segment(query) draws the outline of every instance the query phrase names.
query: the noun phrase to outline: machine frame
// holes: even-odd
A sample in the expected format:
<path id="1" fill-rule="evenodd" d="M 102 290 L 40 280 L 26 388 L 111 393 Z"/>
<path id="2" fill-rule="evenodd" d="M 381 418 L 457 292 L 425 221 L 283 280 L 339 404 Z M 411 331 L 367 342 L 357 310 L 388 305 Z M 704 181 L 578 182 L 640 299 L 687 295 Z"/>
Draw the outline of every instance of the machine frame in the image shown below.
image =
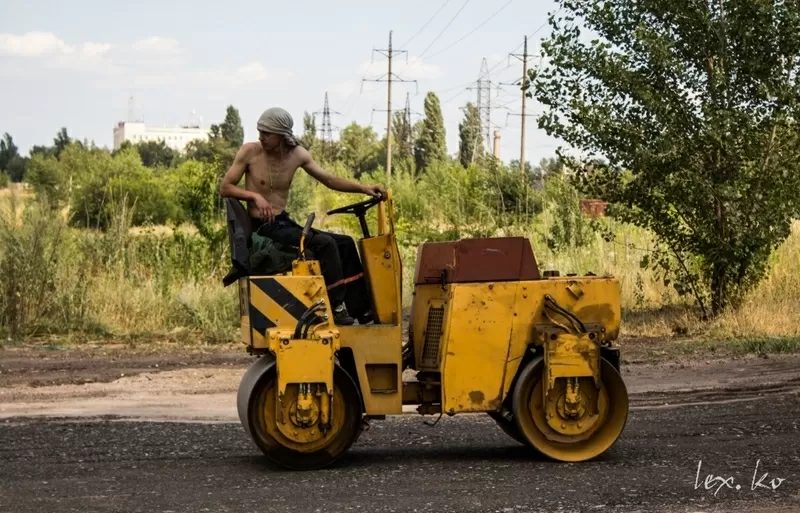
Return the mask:
<path id="1" fill-rule="evenodd" d="M 424 245 L 419 248 L 408 344 L 403 344 L 402 264 L 395 234 L 391 191 L 386 199 L 366 201 L 327 213 L 357 215 L 364 237 L 357 242 L 374 311 L 373 325 L 334 326 L 329 299 L 318 261 L 305 260 L 304 241 L 315 218 L 310 215 L 291 272 L 273 276 L 250 276 L 242 254 L 248 231 L 235 222 L 228 224 L 234 265 L 241 272 L 234 278 L 239 290 L 242 343 L 257 359 L 241 382 L 237 405 L 243 427 L 268 458 L 283 467 L 309 469 L 329 465 L 355 442 L 369 420 L 403 413 L 403 406 L 414 405 L 422 415 L 489 414 L 509 436 L 559 461 L 584 461 L 605 452 L 619 438 L 628 417 L 627 392 L 619 374 L 619 350 L 612 346 L 620 328 L 619 283 L 612 277 L 540 275 L 526 239 L 489 239 L 473 241 L 485 254 L 451 245 Z M 504 251 L 507 256 L 522 255 L 519 272 L 504 269 L 506 260 L 491 260 Z M 370 235 L 365 213 L 377 206 L 377 234 Z M 235 205 L 228 202 L 229 221 L 242 218 Z M 417 371 L 413 379 L 402 379 L 407 367 Z M 477 257 L 477 270 L 470 271 L 466 262 Z M 495 271 L 480 270 L 495 261 Z"/>

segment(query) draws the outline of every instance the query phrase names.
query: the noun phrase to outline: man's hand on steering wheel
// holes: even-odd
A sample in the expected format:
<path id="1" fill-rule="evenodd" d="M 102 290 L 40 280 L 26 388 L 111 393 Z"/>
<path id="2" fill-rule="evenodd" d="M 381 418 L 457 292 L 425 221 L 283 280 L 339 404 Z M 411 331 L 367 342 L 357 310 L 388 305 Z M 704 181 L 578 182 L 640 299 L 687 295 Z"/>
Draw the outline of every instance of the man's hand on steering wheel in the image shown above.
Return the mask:
<path id="1" fill-rule="evenodd" d="M 386 198 L 387 194 L 385 188 L 381 185 L 366 185 L 362 187 L 364 193 L 377 199 Z"/>

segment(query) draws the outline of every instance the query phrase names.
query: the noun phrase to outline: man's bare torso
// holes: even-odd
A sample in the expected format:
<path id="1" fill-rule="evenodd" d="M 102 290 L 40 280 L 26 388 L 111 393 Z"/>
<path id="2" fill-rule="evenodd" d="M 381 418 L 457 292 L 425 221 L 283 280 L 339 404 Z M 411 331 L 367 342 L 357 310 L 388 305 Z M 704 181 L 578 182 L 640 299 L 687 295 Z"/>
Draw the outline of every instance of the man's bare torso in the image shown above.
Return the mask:
<path id="1" fill-rule="evenodd" d="M 286 150 L 283 156 L 279 155 L 268 155 L 259 143 L 248 143 L 248 152 L 247 167 L 245 173 L 245 189 L 261 195 L 268 201 L 276 216 L 285 210 L 292 181 L 297 170 L 300 166 L 301 161 L 296 148 Z M 258 210 L 253 203 L 249 203 L 248 208 L 251 216 L 258 217 Z"/>

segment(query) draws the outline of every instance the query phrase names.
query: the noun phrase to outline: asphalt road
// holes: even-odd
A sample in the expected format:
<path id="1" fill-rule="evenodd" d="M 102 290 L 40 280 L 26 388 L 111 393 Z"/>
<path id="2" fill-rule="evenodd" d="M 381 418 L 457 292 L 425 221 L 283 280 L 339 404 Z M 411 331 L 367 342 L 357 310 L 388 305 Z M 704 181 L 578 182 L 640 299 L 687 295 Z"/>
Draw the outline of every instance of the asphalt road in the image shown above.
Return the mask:
<path id="1" fill-rule="evenodd" d="M 590 463 L 564 464 L 541 460 L 502 433 L 486 415 L 444 417 L 436 427 L 425 426 L 421 417 L 410 415 L 375 422 L 337 467 L 312 473 L 283 472 L 266 464 L 238 424 L 123 422 L 112 420 L 42 420 L 8 419 L 0 423 L 0 511 L 5 512 L 283 512 L 534 512 L 600 511 L 685 512 L 800 512 L 800 396 L 796 392 L 768 392 L 736 402 L 635 406 L 623 436 L 608 454 Z"/>

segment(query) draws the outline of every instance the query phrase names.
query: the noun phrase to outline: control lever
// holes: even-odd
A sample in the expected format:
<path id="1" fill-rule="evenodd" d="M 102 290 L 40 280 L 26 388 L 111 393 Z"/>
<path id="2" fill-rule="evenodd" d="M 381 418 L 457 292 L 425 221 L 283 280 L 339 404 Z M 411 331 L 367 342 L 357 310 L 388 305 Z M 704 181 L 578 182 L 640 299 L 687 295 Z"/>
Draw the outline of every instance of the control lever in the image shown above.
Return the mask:
<path id="1" fill-rule="evenodd" d="M 300 240 L 300 250 L 301 258 L 305 261 L 305 240 L 310 233 L 311 228 L 315 219 L 315 213 L 312 212 L 308 217 L 305 226 L 304 226 Z"/>

